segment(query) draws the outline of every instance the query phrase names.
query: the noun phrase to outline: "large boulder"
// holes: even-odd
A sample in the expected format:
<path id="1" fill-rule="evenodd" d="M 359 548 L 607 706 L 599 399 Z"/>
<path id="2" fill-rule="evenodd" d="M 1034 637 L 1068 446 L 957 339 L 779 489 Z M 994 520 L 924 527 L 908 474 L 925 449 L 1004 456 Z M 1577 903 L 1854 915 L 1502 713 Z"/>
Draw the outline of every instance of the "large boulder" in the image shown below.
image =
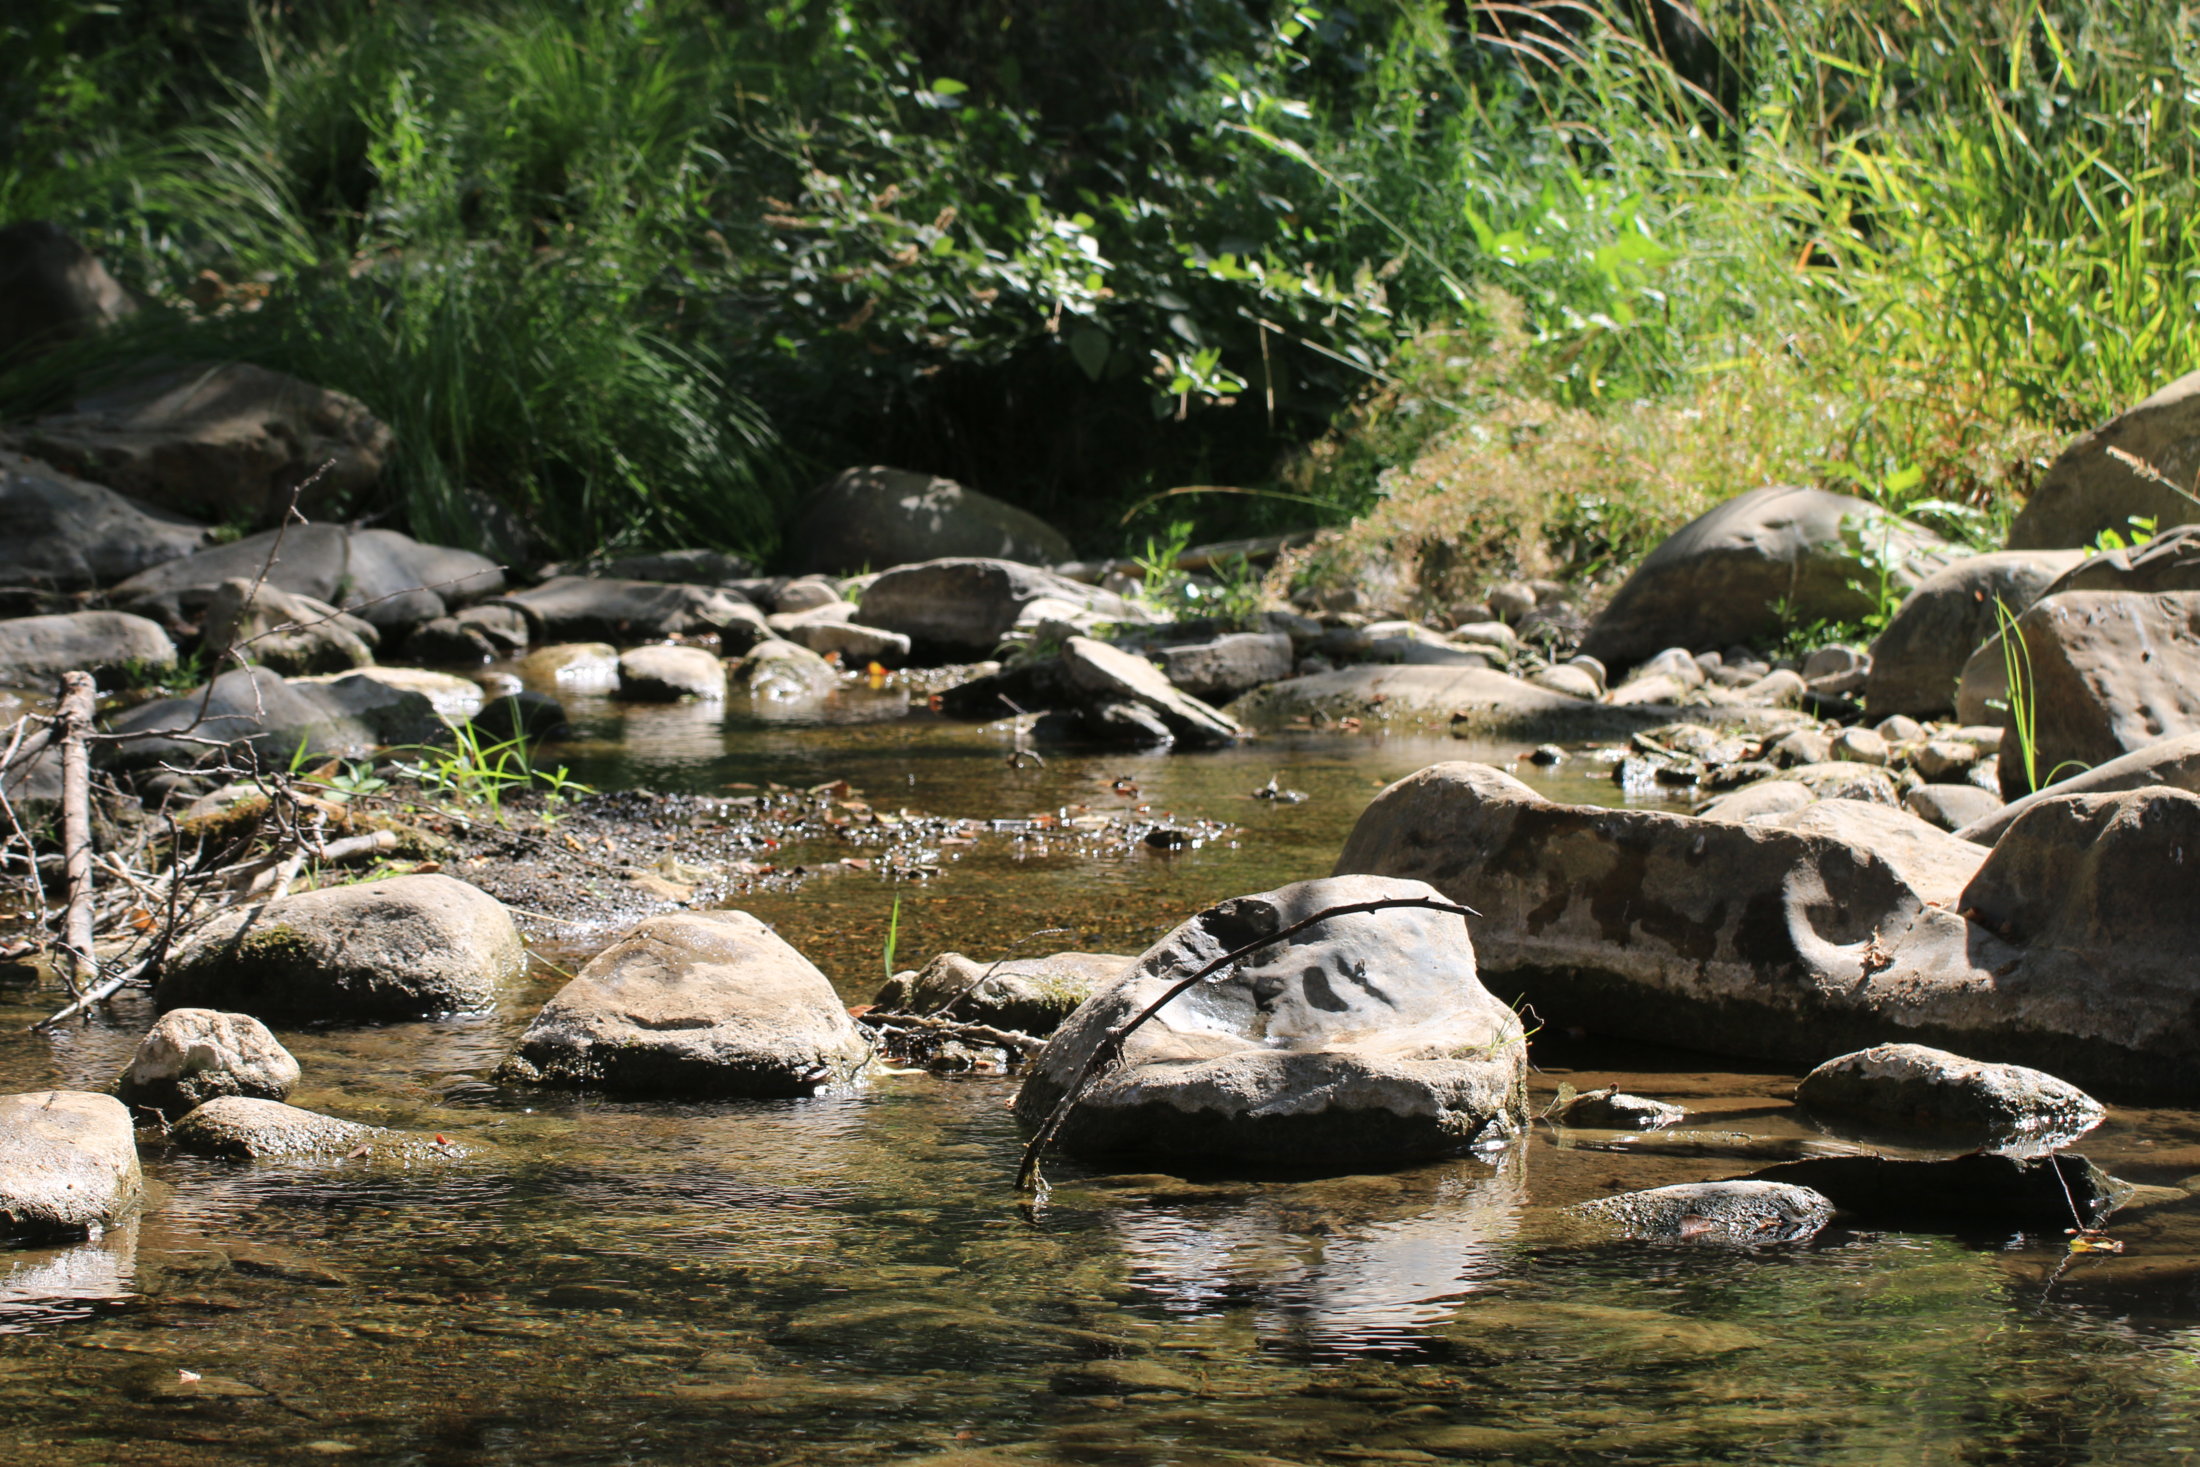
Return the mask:
<path id="1" fill-rule="evenodd" d="M 360 757 L 386 746 L 423 743 L 440 737 L 445 729 L 428 697 L 355 673 L 330 683 L 287 681 L 269 668 L 256 667 L 227 671 L 214 680 L 210 695 L 205 688 L 133 707 L 112 720 L 112 733 L 134 735 L 130 740 L 98 746 L 94 759 L 115 770 L 136 770 L 169 764 L 197 764 L 221 752 L 205 745 L 208 738 L 251 749 L 263 762 L 282 767 L 301 752 L 307 757 Z"/>
<path id="2" fill-rule="evenodd" d="M 204 616 L 200 645 L 211 663 L 220 667 L 239 657 L 287 676 L 346 672 L 372 664 L 380 633 L 370 624 L 336 609 L 325 602 L 239 577 L 224 581 L 215 589 Z"/>
<path id="3" fill-rule="evenodd" d="M 1148 660 L 1101 641 L 1073 636 L 1064 643 L 1061 658 L 1062 677 L 1068 686 L 1099 705 L 1130 704 L 1149 710 L 1174 740 L 1189 747 L 1215 747 L 1233 743 L 1243 732 L 1234 720 L 1174 687 L 1164 673 Z"/>
<path id="4" fill-rule="evenodd" d="M 1715 507 L 1666 539 L 1638 566 L 1588 632 L 1581 650 L 1612 668 L 1632 665 L 1668 647 L 1709 648 L 1765 644 L 1781 633 L 1783 622 L 1852 621 L 1876 608 L 1879 572 L 1871 562 L 1885 561 L 1891 586 L 1906 593 L 1937 568 L 1947 553 L 1940 538 L 1859 498 L 1816 489 L 1773 486 L 1750 491 Z"/>
<path id="5" fill-rule="evenodd" d="M 285 1100 L 301 1078 L 299 1063 L 256 1017 L 200 1008 L 177 1008 L 163 1015 L 144 1036 L 115 1086 L 116 1095 L 128 1105 L 175 1117 L 222 1096 L 240 1096 L 273 1101 Z"/>
<path id="6" fill-rule="evenodd" d="M 91 252 L 60 227 L 47 222 L 25 220 L 0 228 L 0 364 L 17 364 L 61 344 L 87 336 L 133 313 L 137 305 Z"/>
<path id="7" fill-rule="evenodd" d="M 1982 1063 L 1929 1045 L 1884 1044 L 1831 1059 L 1813 1069 L 1797 1085 L 1795 1101 L 1808 1110 L 1975 1140 L 2002 1141 L 2036 1136 L 2064 1145 L 2102 1120 L 2103 1108 L 2082 1090 L 2043 1071 L 2016 1065 Z"/>
<path id="8" fill-rule="evenodd" d="M 2040 791 L 1979 815 L 1976 819 L 1956 829 L 1961 838 L 1983 845 L 1993 845 L 2020 816 L 2044 801 L 2070 795 L 2111 793 L 2160 785 L 2200 794 L 2200 732 L 2167 738 L 2087 770 L 2070 775 Z"/>
<path id="9" fill-rule="evenodd" d="M 1226 634 L 1201 643 L 1164 647 L 1158 654 L 1169 681 L 1188 695 L 1211 702 L 1231 699 L 1255 688 L 1292 677 L 1295 661 L 1292 639 L 1282 632 Z"/>
<path id="10" fill-rule="evenodd" d="M 25 456 L 0 450 L 0 585 L 72 592 L 114 584 L 151 567 L 189 554 L 207 544 L 208 528 L 172 512 L 143 503 Z"/>
<path id="11" fill-rule="evenodd" d="M 399 633 L 443 615 L 453 606 L 495 594 L 504 583 L 497 564 L 473 552 L 425 544 L 392 530 L 352 528 L 336 524 L 308 524 L 257 534 L 165 563 L 133 576 L 113 589 L 116 602 L 127 605 L 135 599 L 172 608 L 171 615 L 195 620 L 217 586 L 233 578 L 257 581 L 345 609 L 384 632 Z"/>
<path id="12" fill-rule="evenodd" d="M 741 556 L 705 548 L 683 548 L 622 556 L 603 565 L 600 572 L 608 578 L 727 587 L 757 579 L 758 567 Z"/>
<path id="13" fill-rule="evenodd" d="M 2141 545 L 2081 557 L 2046 587 L 2042 597 L 2069 591 L 2131 591 L 2135 592 L 2200 591 L 2200 525 L 2186 525 L 2166 530 Z"/>
<path id="14" fill-rule="evenodd" d="M 1294 1163 L 1378 1165 L 1509 1141 L 1525 1124 L 1526 1045 L 1519 1017 L 1481 986 L 1464 918 L 1423 908 L 1401 908 L 1329 918 L 1276 946 L 1260 950 L 1172 1001 L 1128 1038 L 1119 1062 L 1092 1079 L 1057 1136 L 1063 1150 L 1080 1154 L 1150 1153 Z M 1225 901 L 1191 918 L 1137 960 L 1123 979 L 1079 1008 L 1038 1057 L 1014 1105 L 1020 1121 L 1035 1127 L 1049 1116 L 1102 1040 L 1180 981 L 1228 952 L 1340 904 L 1436 895 L 1422 882 L 1333 877 Z"/>
<path id="15" fill-rule="evenodd" d="M 2011 525 L 2008 542 L 2012 549 L 2088 546 L 2105 529 L 2129 535 L 2133 518 L 2154 519 L 2162 528 L 2194 521 L 2197 511 L 2189 499 L 2110 452 L 2117 449 L 2177 484 L 2191 486 L 2200 470 L 2200 371 L 2178 378 L 2153 395 L 2072 442 L 2052 464 Z"/>
<path id="16" fill-rule="evenodd" d="M 528 620 L 533 642 L 605 641 L 624 645 L 665 640 L 672 637 L 717 634 L 729 655 L 742 653 L 770 635 L 763 613 L 745 598 L 712 586 L 638 580 L 622 580 L 561 576 L 503 598 L 496 604 L 517 607 Z"/>
<path id="17" fill-rule="evenodd" d="M 1534 1004 L 1546 1023 L 1717 1052 L 1810 1063 L 1888 1040 L 1935 1044 L 1986 1060 L 2033 1064 L 2100 1091 L 2200 1094 L 2200 1012 L 2189 954 L 2200 949 L 2200 905 L 2190 901 L 2181 851 L 2200 850 L 2200 797 L 2167 789 L 2043 800 L 2019 819 L 1992 851 L 1969 847 L 1982 864 L 1954 899 L 1938 898 L 1915 861 L 1889 859 L 1864 840 L 1665 814 L 1556 804 L 1492 768 L 1460 763 L 1431 766 L 1380 793 L 1349 836 L 1337 869 L 1423 879 L 1485 915 L 1475 932 L 1484 972 Z"/>
<path id="18" fill-rule="evenodd" d="M 2012 618 L 2021 615 L 2056 579 L 2085 559 L 2082 550 L 2002 551 L 1965 558 L 1931 574 L 1908 595 L 1873 644 L 1864 698 L 1875 718 L 1896 713 L 1924 719 L 1954 712 L 1956 692 L 1967 659 L 1999 631 L 1998 605 Z"/>
<path id="19" fill-rule="evenodd" d="M 128 671 L 141 676 L 175 667 L 177 650 L 164 630 L 153 621 L 121 612 L 93 611 L 0 620 L 0 683 L 48 688 L 61 673 L 72 669 L 93 672 Z"/>
<path id="20" fill-rule="evenodd" d="M 946 1018 L 982 1024 L 1041 1037 L 1051 1035 L 1084 1002 L 1121 977 L 1135 960 L 1127 956 L 1073 952 L 985 963 L 951 952 L 939 955 L 922 969 L 895 975 L 878 991 L 873 1006 L 884 1011 Z"/>
<path id="21" fill-rule="evenodd" d="M 989 656 L 1033 607 L 1060 606 L 1066 611 L 1127 623 L 1148 621 L 1146 613 L 1114 594 L 1040 569 L 1003 559 L 950 558 L 900 566 L 874 578 L 861 594 L 857 619 L 861 624 L 909 637 L 915 659 L 954 661 Z"/>
<path id="22" fill-rule="evenodd" d="M 801 570 L 851 573 L 949 557 L 980 557 L 1046 566 L 1070 560 L 1073 550 L 1067 538 L 1031 513 L 944 478 L 882 466 L 847 469 L 813 491 L 787 537 L 789 559 Z"/>
<path id="23" fill-rule="evenodd" d="M 493 1003 L 499 982 L 516 975 L 527 962 L 520 937 L 506 908 L 477 888 L 442 874 L 424 874 L 298 893 L 217 918 L 165 966 L 154 995 L 161 1008 L 220 1007 L 257 1015 L 344 1021 L 412 1019 L 485 1009 Z"/>
<path id="24" fill-rule="evenodd" d="M 2024 742 L 2013 735 L 2002 740 L 1998 765 L 2004 792 L 2022 795 L 2063 775 L 2107 762 L 2167 738 L 2200 731 L 2200 591 L 2163 593 L 2067 592 L 2046 596 L 2019 618 L 2015 628 L 2030 689 L 2033 729 L 2029 774 Z M 2008 697 L 2004 638 L 1997 637 L 1973 655 L 1965 667 L 1957 706 L 1965 721 L 2013 727 Z"/>
<path id="25" fill-rule="evenodd" d="M 234 362 L 187 365 L 88 393 L 64 413 L 41 418 L 7 435 L 11 446 L 127 494 L 221 522 L 272 522 L 301 490 L 300 509 L 315 515 L 350 505 L 377 481 L 394 445 L 390 431 L 356 399 L 267 368 Z"/>
<path id="26" fill-rule="evenodd" d="M 139 1200 L 142 1184 L 133 1128 L 127 1107 L 111 1096 L 71 1091 L 45 1091 L 0 1096 L 0 1242 L 99 1235 L 120 1220 Z"/>
<path id="27" fill-rule="evenodd" d="M 542 1008 L 499 1073 L 505 1080 L 679 1096 L 797 1096 L 852 1079 L 868 1059 L 868 1045 L 823 974 L 755 917 L 739 910 L 670 913 L 645 919 L 594 958 Z"/>

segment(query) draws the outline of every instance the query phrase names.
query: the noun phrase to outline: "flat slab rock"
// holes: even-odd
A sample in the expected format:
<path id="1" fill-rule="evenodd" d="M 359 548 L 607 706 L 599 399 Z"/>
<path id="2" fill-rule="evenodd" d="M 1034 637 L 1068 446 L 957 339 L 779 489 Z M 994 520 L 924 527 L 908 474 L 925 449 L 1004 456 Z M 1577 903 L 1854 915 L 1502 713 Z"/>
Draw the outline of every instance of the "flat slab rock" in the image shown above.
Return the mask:
<path id="1" fill-rule="evenodd" d="M 1569 1216 L 1597 1224 L 1619 1236 L 1638 1241 L 1762 1244 L 1804 1241 L 1813 1236 L 1833 1219 L 1834 1204 L 1809 1186 L 1746 1180 L 1675 1185 L 1598 1199 L 1566 1210 Z"/>
<path id="2" fill-rule="evenodd" d="M 1525 1043 L 1519 1018 L 1479 984 L 1471 940 L 1457 914 L 1401 908 L 1332 918 L 1242 961 L 1178 997 L 1129 1037 L 1120 1063 L 1087 1086 L 1057 1137 L 1062 1150 L 1080 1154 L 1155 1153 L 1283 1162 L 1382 1162 L 1454 1153 L 1511 1139 L 1525 1123 Z M 1137 960 L 1122 980 L 1079 1008 L 1038 1057 L 1014 1106 L 1025 1125 L 1041 1125 L 1106 1035 L 1219 956 L 1333 906 L 1370 900 L 1435 896 L 1423 883 L 1360 877 L 1304 882 L 1218 904 L 1183 924 Z"/>
<path id="3" fill-rule="evenodd" d="M 1857 1116 L 1892 1125 L 2002 1139 L 2035 1138 L 2051 1144 L 2065 1144 L 2098 1124 L 2104 1113 L 2100 1104 L 2080 1089 L 2045 1072 L 2017 1065 L 1982 1063 L 1945 1050 L 1914 1044 L 1885 1044 L 1841 1056 L 1817 1066 L 1797 1085 L 1796 1102 L 1812 1111 Z"/>
<path id="4" fill-rule="evenodd" d="M 501 1080 L 652 1094 L 698 1096 L 799 1096 L 856 1078 L 870 1051 L 826 977 L 755 917 L 742 911 L 674 912 L 645 919 L 593 959 L 543 1007 L 499 1072 Z"/>
<path id="5" fill-rule="evenodd" d="M 0 1096 L 0 1242 L 95 1236 L 114 1225 L 135 1206 L 143 1189 L 133 1126 L 127 1108 L 112 1096 L 70 1091 L 41 1091 Z"/>

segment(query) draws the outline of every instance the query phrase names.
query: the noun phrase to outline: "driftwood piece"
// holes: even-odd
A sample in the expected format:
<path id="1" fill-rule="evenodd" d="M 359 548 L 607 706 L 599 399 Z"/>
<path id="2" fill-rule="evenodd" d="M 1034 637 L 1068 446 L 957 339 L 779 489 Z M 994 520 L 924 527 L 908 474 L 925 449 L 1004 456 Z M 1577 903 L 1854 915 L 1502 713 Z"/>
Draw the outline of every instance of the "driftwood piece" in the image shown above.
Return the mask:
<path id="1" fill-rule="evenodd" d="M 79 998 L 99 981 L 93 945 L 93 856 L 90 813 L 90 772 L 87 742 L 96 712 L 96 688 L 92 676 L 79 670 L 62 674 L 56 724 L 62 767 L 62 836 L 67 899 L 63 941 L 64 969 L 72 998 Z"/>

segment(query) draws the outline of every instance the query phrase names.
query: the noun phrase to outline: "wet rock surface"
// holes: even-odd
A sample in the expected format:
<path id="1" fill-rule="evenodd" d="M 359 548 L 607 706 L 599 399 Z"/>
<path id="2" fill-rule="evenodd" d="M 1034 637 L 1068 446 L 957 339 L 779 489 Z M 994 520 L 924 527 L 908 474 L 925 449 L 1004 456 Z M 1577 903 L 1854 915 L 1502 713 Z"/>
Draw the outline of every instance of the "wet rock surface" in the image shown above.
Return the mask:
<path id="1" fill-rule="evenodd" d="M 1808 1158 L 1763 1168 L 1744 1180 L 1810 1188 L 1826 1196 L 1843 1218 L 1865 1226 L 2039 1231 L 2058 1236 L 2069 1229 L 2098 1227 L 2121 1202 L 2130 1189 L 2081 1156 L 2064 1153 L 2048 1157 L 2024 1159 L 1999 1154 L 1972 1154 L 1944 1160 L 1910 1160 L 1869 1155 Z"/>
<path id="2" fill-rule="evenodd" d="M 2101 1121 L 2103 1108 L 2083 1091 L 2045 1072 L 2014 1065 L 1984 1064 L 1950 1052 L 1914 1044 L 1887 1044 L 1837 1057 L 1813 1069 L 1797 1086 L 1796 1101 L 1807 1109 L 1924 1130 L 2010 1140 L 2033 1137 L 2065 1144 Z"/>
<path id="3" fill-rule="evenodd" d="M 0 1095 L 0 1242 L 95 1235 L 118 1224 L 136 1204 L 143 1186 L 129 1111 L 111 1096 L 69 1091 L 45 1091 Z"/>
<path id="4" fill-rule="evenodd" d="M 480 890 L 448 876 L 428 873 L 298 893 L 218 918 L 165 968 L 155 994 L 163 1009 L 218 1006 L 264 1017 L 274 1015 L 343 1022 L 429 1017 L 484 1009 L 493 1001 L 500 983 L 518 973 L 526 961 L 519 934 L 505 908 Z"/>
<path id="5" fill-rule="evenodd" d="M 300 1080 L 299 1063 L 255 1017 L 199 1008 L 179 1008 L 162 1015 L 148 1031 L 115 1086 L 117 1096 L 127 1104 L 175 1117 L 222 1096 L 241 1096 L 272 1101 L 284 1101 Z"/>
<path id="6" fill-rule="evenodd" d="M 207 1101 L 178 1120 L 169 1131 L 169 1143 L 182 1151 L 239 1160 L 342 1156 L 376 1133 L 376 1129 L 268 1099 L 231 1096 Z"/>
<path id="7" fill-rule="evenodd" d="M 1646 1097 L 1605 1089 L 1575 1096 L 1550 1114 L 1549 1118 L 1565 1126 L 1619 1130 L 1653 1130 L 1677 1124 L 1688 1116 L 1684 1108 Z"/>
<path id="8" fill-rule="evenodd" d="M 1082 1004 L 1126 973 L 1135 960 L 1131 956 L 1070 952 L 987 963 L 952 952 L 939 955 L 921 969 L 896 975 L 881 988 L 873 1001 L 877 1008 L 901 1013 L 938 1016 L 994 1026 L 1039 1037 L 1051 1035 Z"/>
<path id="9" fill-rule="evenodd" d="M 539 1013 L 499 1074 L 509 1082 L 578 1086 L 622 1092 L 698 1096 L 798 1096 L 852 1080 L 868 1059 L 868 1047 L 822 973 L 751 915 L 735 910 L 648 917 L 588 963 Z"/>
<path id="10" fill-rule="evenodd" d="M 1329 919 L 1184 993 L 1129 1037 L 1120 1063 L 1086 1087 L 1058 1137 L 1062 1150 L 1080 1154 L 1143 1152 L 1276 1162 L 1386 1161 L 1453 1153 L 1514 1136 L 1524 1123 L 1524 1045 L 1519 1018 L 1482 988 L 1475 975 L 1473 945 L 1454 914 L 1404 908 Z M 1129 976 L 1079 1009 L 1048 1044 L 1016 1099 L 1017 1116 L 1028 1126 L 1043 1122 L 1104 1036 L 1158 999 L 1169 987 L 1230 950 L 1337 904 L 1433 894 L 1418 882 L 1344 878 L 1305 882 L 1217 905 L 1182 926 L 1138 959 Z"/>
<path id="11" fill-rule="evenodd" d="M 1570 1216 L 1599 1225 L 1631 1240 L 1657 1242 L 1711 1242 L 1733 1244 L 1775 1244 L 1807 1241 L 1833 1219 L 1834 1203 L 1807 1185 L 1747 1180 L 1680 1184 L 1594 1200 L 1569 1209 Z"/>

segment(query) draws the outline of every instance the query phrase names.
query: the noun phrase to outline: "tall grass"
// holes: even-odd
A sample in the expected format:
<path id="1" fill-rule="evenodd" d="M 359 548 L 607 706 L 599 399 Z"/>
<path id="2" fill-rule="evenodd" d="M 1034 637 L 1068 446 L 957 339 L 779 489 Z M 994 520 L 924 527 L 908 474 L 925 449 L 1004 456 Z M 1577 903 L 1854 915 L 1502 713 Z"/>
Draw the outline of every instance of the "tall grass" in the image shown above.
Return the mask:
<path id="1" fill-rule="evenodd" d="M 157 85 L 149 43 L 95 18 L 0 51 L 49 58 L 0 88 L 20 117 L 1 120 L 0 213 L 61 217 L 205 341 L 358 393 L 399 430 L 401 507 L 422 533 L 468 539 L 484 493 L 518 508 L 560 552 L 623 539 L 694 539 L 766 551 L 788 487 L 830 460 L 902 456 L 1032 504 L 1098 537 L 1122 506 L 1178 483 L 1286 484 L 1300 499 L 1186 498 L 1211 534 L 1308 513 L 1303 498 L 1429 548 L 1455 583 L 1507 566 L 1593 573 L 1622 561 L 1708 500 L 1777 477 L 1846 486 L 1985 540 L 2035 474 L 2045 446 L 2194 366 L 2200 338 L 2200 42 L 2179 10 L 2135 0 L 1741 0 L 1708 9 L 1721 68 L 1682 77 L 1642 6 L 1370 0 L 1349 12 L 1243 0 L 1174 0 L 1067 15 L 1044 0 L 804 0 L 732 11 L 696 0 L 392 2 L 240 11 L 248 25 L 175 32 L 184 65 Z M 213 312 L 180 304 L 206 269 L 233 291 Z M 31 402 L 41 384 L 0 384 L 0 410 Z M 265 306 L 237 310 L 237 286 L 265 286 Z"/>

